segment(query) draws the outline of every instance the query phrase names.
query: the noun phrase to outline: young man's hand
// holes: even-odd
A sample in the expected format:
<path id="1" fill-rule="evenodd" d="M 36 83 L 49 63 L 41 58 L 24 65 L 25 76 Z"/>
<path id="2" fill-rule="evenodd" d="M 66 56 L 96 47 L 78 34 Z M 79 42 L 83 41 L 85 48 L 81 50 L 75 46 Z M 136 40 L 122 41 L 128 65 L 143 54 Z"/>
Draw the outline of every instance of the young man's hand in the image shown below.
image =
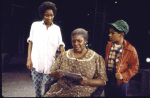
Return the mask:
<path id="1" fill-rule="evenodd" d="M 115 76 L 118 80 L 122 80 L 123 78 L 122 74 L 118 72 L 118 73 L 115 74 Z"/>

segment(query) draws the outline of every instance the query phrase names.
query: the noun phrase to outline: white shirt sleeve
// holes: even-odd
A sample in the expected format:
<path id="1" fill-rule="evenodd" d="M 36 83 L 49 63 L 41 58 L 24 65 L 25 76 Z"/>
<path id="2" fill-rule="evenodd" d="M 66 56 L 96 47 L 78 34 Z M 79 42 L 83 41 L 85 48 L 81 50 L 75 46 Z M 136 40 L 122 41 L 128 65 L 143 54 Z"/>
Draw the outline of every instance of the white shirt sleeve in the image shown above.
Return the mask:
<path id="1" fill-rule="evenodd" d="M 62 42 L 62 37 L 61 32 L 59 27 L 58 39 L 58 43 L 59 45 L 57 50 L 60 51 L 59 48 L 60 45 L 63 45 L 65 48 L 65 45 L 63 41 Z"/>
<path id="2" fill-rule="evenodd" d="M 30 40 L 31 41 L 33 42 L 33 34 L 34 30 L 33 25 L 35 23 L 32 23 L 30 31 L 30 34 L 27 40 L 28 44 Z"/>

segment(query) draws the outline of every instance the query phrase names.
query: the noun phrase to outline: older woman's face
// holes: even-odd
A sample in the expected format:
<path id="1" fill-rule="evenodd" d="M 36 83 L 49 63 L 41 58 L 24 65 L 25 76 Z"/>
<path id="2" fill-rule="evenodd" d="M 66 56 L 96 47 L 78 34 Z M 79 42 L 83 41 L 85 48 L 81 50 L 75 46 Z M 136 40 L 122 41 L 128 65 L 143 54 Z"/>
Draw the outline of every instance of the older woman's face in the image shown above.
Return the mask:
<path id="1" fill-rule="evenodd" d="M 45 24 L 47 25 L 51 25 L 52 22 L 54 18 L 54 14 L 52 9 L 47 9 L 44 14 L 44 15 L 43 19 Z"/>
<path id="2" fill-rule="evenodd" d="M 87 41 L 83 39 L 85 38 L 81 37 L 83 36 L 79 34 L 72 36 L 72 45 L 75 51 L 76 52 L 80 53 L 85 49 L 87 48 L 85 46 Z"/>

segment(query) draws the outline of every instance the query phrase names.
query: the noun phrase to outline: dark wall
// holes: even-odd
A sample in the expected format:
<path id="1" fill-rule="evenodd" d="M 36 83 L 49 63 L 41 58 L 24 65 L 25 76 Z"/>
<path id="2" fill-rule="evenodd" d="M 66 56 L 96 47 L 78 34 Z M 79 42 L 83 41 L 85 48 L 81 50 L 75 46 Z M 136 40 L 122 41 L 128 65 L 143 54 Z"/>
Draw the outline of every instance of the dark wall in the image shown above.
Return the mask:
<path id="1" fill-rule="evenodd" d="M 5 1 L 1 1 L 1 32 L 2 42 L 1 40 L 2 44 L 2 53 L 9 53 L 10 57 L 11 56 L 17 53 L 18 53 L 18 48 L 19 38 L 19 34 L 23 34 L 25 31 L 25 25 L 23 24 L 26 24 L 25 17 L 25 13 L 24 13 L 25 11 L 23 7 L 19 7 L 15 6 L 12 7 L 12 3 L 7 1 L 7 0 Z"/>
<path id="2" fill-rule="evenodd" d="M 97 7 L 99 12 L 103 12 L 105 7 L 106 18 L 105 25 L 105 30 L 103 35 L 101 37 L 101 32 L 97 32 L 93 32 L 94 21 L 95 5 L 96 0 L 49 0 L 55 3 L 58 10 L 57 13 L 56 17 L 54 19 L 54 23 L 55 23 L 60 26 L 62 33 L 63 41 L 65 42 L 66 46 L 66 50 L 72 48 L 70 36 L 72 31 L 77 28 L 84 28 L 88 31 L 89 37 L 89 44 L 92 44 L 89 47 L 101 55 L 105 56 L 105 49 L 108 39 L 108 34 L 109 32 L 106 24 L 112 22 L 114 22 L 119 19 L 124 19 L 129 25 L 130 29 L 128 35 L 124 38 L 127 40 L 135 47 L 138 53 L 140 63 L 140 67 L 148 67 L 149 65 L 145 62 L 146 58 L 146 57 L 150 57 L 150 48 L 149 43 L 150 45 L 149 39 L 150 35 L 148 35 L 148 31 L 150 30 L 150 17 L 149 11 L 150 9 L 149 4 L 150 0 L 117 0 L 118 2 L 119 3 L 115 3 L 116 0 L 97 0 L 98 7 Z M 13 54 L 18 53 L 18 48 L 19 36 L 23 34 L 24 38 L 24 53 L 27 53 L 27 47 L 28 45 L 26 41 L 29 35 L 30 29 L 32 22 L 36 21 L 37 20 L 41 20 L 38 14 L 38 8 L 42 2 L 46 1 L 48 0 L 1 0 L 1 21 L 2 53 L 9 53 L 13 55 Z M 99 39 L 104 39 L 100 42 L 104 44 L 102 44 L 101 48 L 99 48 Z M 12 11 L 12 4 L 14 5 L 14 9 Z M 97 41 L 93 42 L 93 39 L 97 39 Z M 92 47 L 92 46 L 93 45 L 97 47 L 93 48 Z M 96 34 L 94 38 L 93 33 Z M 100 20 L 104 20 L 101 17 Z"/>

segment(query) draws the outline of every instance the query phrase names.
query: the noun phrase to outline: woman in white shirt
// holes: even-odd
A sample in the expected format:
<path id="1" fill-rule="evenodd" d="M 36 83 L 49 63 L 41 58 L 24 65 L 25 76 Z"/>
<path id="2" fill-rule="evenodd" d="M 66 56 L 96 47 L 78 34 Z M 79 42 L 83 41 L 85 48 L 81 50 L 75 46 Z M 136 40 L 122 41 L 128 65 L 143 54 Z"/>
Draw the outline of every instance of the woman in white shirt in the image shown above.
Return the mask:
<path id="1" fill-rule="evenodd" d="M 42 91 L 42 82 L 45 86 L 45 93 L 49 89 L 48 86 L 51 80 L 50 69 L 54 61 L 54 58 L 57 50 L 60 50 L 61 52 L 61 53 L 66 50 L 64 48 L 65 45 L 62 40 L 61 31 L 60 32 L 60 27 L 54 24 L 53 21 L 53 20 L 56 15 L 57 9 L 54 3 L 50 2 L 47 1 L 42 3 L 38 10 L 39 10 L 39 13 L 40 17 L 44 20 L 40 21 L 37 21 L 32 24 L 31 27 L 29 38 L 27 40 L 28 44 L 29 42 L 28 48 L 28 52 L 27 63 L 26 65 L 29 70 L 31 70 L 32 78 L 34 82 L 36 94 L 36 97 L 40 97 L 43 96 Z"/>

